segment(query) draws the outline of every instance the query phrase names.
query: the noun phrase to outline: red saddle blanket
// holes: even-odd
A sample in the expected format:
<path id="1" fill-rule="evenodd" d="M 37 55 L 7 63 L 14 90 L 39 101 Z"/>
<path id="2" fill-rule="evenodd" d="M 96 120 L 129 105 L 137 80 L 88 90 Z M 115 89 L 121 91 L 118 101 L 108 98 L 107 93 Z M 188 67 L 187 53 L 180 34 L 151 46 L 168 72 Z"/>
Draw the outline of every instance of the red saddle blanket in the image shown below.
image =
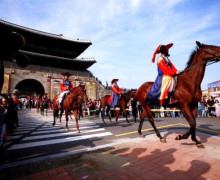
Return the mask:
<path id="1" fill-rule="evenodd" d="M 108 100 L 107 101 L 108 104 L 111 104 L 112 102 L 112 96 L 109 96 Z"/>

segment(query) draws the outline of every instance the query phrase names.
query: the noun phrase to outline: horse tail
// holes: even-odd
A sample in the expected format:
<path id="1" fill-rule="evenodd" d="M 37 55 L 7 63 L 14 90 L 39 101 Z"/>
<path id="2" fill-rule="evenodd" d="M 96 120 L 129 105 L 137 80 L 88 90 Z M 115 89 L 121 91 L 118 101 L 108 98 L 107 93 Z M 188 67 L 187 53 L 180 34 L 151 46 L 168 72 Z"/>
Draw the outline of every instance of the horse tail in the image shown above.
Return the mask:
<path id="1" fill-rule="evenodd" d="M 100 100 L 99 112 L 100 114 L 102 106 L 102 102 Z"/>
<path id="2" fill-rule="evenodd" d="M 55 108 L 54 111 L 53 115 L 55 116 L 53 117 L 58 117 L 58 112 L 59 112 L 58 108 Z"/>

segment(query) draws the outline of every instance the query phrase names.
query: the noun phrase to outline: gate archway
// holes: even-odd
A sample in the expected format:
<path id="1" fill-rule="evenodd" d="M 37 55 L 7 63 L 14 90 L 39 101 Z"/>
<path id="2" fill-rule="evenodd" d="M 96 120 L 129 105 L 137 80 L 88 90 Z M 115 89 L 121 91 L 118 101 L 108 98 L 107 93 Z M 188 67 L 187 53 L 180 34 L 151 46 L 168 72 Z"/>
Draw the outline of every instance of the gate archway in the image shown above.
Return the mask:
<path id="1" fill-rule="evenodd" d="M 17 89 L 21 92 L 19 93 L 24 96 L 29 95 L 33 96 L 35 95 L 39 95 L 37 94 L 43 95 L 45 91 L 45 90 L 42 84 L 38 81 L 34 79 L 26 79 L 21 81 L 16 85 L 15 89 Z"/>

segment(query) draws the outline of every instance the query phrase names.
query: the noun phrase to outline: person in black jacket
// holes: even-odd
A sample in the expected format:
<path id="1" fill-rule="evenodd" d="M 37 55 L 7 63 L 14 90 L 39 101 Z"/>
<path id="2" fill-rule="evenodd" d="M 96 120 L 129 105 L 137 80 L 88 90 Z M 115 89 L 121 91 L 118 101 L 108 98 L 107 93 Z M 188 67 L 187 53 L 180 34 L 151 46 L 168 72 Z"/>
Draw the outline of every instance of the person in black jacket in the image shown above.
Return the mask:
<path id="1" fill-rule="evenodd" d="M 3 139 L 6 127 L 6 125 L 8 120 L 9 110 L 8 112 L 9 103 L 7 98 L 2 96 L 1 95 L 0 104 L 0 147 L 3 143 Z"/>
<path id="2" fill-rule="evenodd" d="M 214 98 L 215 97 L 210 96 L 207 102 L 209 116 L 211 117 L 215 117 L 215 114 L 212 112 L 215 112 L 215 107 L 214 103 L 215 105 Z"/>

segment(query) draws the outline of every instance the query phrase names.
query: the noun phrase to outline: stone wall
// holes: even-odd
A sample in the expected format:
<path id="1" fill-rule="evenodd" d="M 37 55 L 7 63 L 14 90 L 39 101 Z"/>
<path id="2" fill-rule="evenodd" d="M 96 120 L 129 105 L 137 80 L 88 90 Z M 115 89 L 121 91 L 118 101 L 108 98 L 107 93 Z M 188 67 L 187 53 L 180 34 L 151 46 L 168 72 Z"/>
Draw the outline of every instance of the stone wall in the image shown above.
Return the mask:
<path id="1" fill-rule="evenodd" d="M 63 72 L 68 72 L 74 75 L 70 77 L 70 81 L 75 79 L 86 82 L 95 82 L 96 84 L 96 96 L 98 100 L 100 98 L 107 94 L 111 94 L 105 89 L 105 87 L 96 80 L 93 75 L 90 71 L 79 71 L 63 69 L 45 67 L 33 65 L 29 65 L 29 66 L 25 68 L 21 68 L 19 67 L 14 63 L 5 61 L 4 64 L 5 69 L 5 73 L 10 75 L 10 78 L 9 93 L 12 93 L 18 83 L 26 79 L 32 79 L 36 80 L 42 84 L 46 93 L 50 91 L 50 78 L 58 79 L 62 79 L 64 77 L 60 74 Z"/>

